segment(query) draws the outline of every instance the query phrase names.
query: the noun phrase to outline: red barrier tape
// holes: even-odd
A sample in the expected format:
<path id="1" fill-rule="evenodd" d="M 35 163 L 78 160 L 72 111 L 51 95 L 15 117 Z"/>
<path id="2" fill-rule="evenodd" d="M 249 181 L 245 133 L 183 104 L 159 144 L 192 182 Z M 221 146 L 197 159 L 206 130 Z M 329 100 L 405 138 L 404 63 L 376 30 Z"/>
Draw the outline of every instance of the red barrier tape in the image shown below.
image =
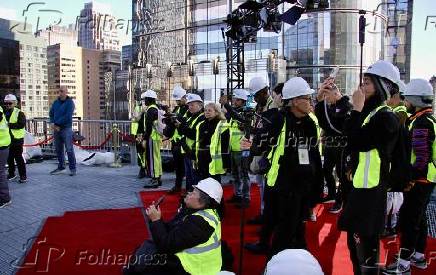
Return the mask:
<path id="1" fill-rule="evenodd" d="M 53 140 L 53 137 L 49 137 L 51 138 L 47 138 L 46 140 L 33 144 L 24 144 L 23 147 L 32 147 L 39 146 L 45 144 L 47 144 L 49 141 Z"/>
<path id="2" fill-rule="evenodd" d="M 111 138 L 113 133 L 109 133 L 106 137 L 106 139 L 100 144 L 95 146 L 89 145 L 91 146 L 83 146 L 76 142 L 73 142 L 73 144 L 83 149 L 88 150 L 92 150 L 99 149 L 105 145 Z M 122 133 L 118 133 L 121 137 L 122 141 L 131 142 L 133 143 L 136 142 L 135 138 L 128 134 Z M 39 146 L 45 144 L 46 144 L 52 140 L 53 140 L 53 136 L 43 141 L 33 144 L 24 144 L 23 147 L 32 147 Z"/>
<path id="3" fill-rule="evenodd" d="M 112 137 L 112 133 L 109 133 L 106 138 L 100 145 L 94 146 L 83 146 L 76 142 L 73 142 L 73 144 L 83 149 L 88 150 L 92 150 L 99 149 L 105 145 L 110 139 Z"/>

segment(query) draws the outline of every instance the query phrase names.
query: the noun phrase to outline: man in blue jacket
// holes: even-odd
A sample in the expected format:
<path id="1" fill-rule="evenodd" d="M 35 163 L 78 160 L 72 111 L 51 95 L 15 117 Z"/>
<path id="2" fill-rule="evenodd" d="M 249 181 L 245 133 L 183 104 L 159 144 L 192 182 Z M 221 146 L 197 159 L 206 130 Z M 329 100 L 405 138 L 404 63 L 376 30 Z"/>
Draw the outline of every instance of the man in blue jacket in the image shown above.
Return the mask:
<path id="1" fill-rule="evenodd" d="M 65 147 L 68 157 L 70 176 L 76 175 L 76 161 L 73 146 L 72 118 L 75 107 L 73 100 L 67 94 L 67 87 L 60 87 L 58 93 L 59 97 L 54 102 L 51 107 L 49 115 L 50 117 L 50 123 L 53 123 L 54 142 L 58 160 L 58 167 L 49 174 L 53 175 L 61 173 L 65 168 L 65 156 L 64 147 Z"/>

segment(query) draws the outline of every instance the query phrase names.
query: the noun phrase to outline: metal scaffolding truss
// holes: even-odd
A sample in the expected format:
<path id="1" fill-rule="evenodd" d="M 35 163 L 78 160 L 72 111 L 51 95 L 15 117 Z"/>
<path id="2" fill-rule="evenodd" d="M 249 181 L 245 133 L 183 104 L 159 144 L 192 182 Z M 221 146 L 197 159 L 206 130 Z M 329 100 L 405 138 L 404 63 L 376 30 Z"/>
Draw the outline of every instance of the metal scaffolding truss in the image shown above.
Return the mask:
<path id="1" fill-rule="evenodd" d="M 228 39 L 229 46 L 227 49 L 227 95 L 232 94 L 233 90 L 239 88 L 244 88 L 244 43 L 240 41 L 233 41 Z"/>

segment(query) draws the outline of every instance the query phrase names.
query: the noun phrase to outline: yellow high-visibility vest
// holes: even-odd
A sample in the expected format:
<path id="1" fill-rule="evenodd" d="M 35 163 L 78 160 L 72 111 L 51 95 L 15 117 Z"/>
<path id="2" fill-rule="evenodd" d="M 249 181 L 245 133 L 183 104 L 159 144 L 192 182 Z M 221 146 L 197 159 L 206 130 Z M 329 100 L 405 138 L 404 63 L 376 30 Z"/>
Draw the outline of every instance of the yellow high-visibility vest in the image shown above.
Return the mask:
<path id="1" fill-rule="evenodd" d="M 215 230 L 207 241 L 192 248 L 189 248 L 175 254 L 179 259 L 185 271 L 192 275 L 215 275 L 220 272 L 222 264 L 221 245 L 221 223 L 218 215 L 215 210 L 210 209 L 206 209 L 195 212 L 193 215 L 201 216 Z"/>
<path id="2" fill-rule="evenodd" d="M 18 129 L 10 129 L 12 134 L 15 139 L 20 139 L 24 138 L 25 134 L 25 127 Z M 9 123 L 17 123 L 18 119 L 18 116 L 20 112 L 20 109 L 19 109 L 15 107 L 16 108 L 14 108 L 9 120 Z"/>
<path id="3" fill-rule="evenodd" d="M 380 177 L 380 173 L 381 161 L 378 150 L 375 148 L 365 152 L 359 152 L 359 162 L 355 173 L 353 177 L 353 186 L 356 188 L 363 188 L 368 189 L 373 188 L 379 185 Z M 371 111 L 369 115 L 365 119 L 362 125 L 362 127 L 369 123 L 370 119 L 378 112 L 382 109 L 389 108 L 385 105 L 382 105 Z"/>

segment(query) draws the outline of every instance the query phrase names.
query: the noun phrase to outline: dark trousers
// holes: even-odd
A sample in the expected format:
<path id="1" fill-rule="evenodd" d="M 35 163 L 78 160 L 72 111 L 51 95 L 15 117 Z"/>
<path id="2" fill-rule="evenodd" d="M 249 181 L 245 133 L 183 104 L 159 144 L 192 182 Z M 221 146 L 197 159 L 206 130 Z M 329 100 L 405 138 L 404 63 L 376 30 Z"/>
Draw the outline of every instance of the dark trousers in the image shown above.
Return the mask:
<path id="1" fill-rule="evenodd" d="M 400 211 L 400 227 L 402 232 L 400 241 L 401 245 L 401 253 L 400 257 L 403 259 L 409 259 L 412 253 L 416 251 L 424 254 L 426 247 L 426 242 L 428 233 L 426 211 L 434 186 L 434 184 L 422 184 L 416 183 L 414 187 L 408 192 L 404 192 L 404 201 Z"/>
<path id="2" fill-rule="evenodd" d="M 190 191 L 192 190 L 192 186 L 197 184 L 198 180 L 197 180 L 195 172 L 194 173 L 193 163 L 192 159 L 186 154 L 185 153 L 184 160 L 185 171 L 186 181 L 186 191 Z"/>
<path id="3" fill-rule="evenodd" d="M 336 173 L 340 178 L 341 174 L 341 148 L 337 147 L 324 147 L 324 158 L 323 169 L 324 177 L 328 190 L 328 196 L 335 199 L 338 204 L 342 202 L 340 187 L 336 191 L 336 180 L 333 174 L 333 169 L 336 168 Z"/>
<path id="4" fill-rule="evenodd" d="M 268 257 L 269 259 L 274 255 L 283 250 L 288 249 L 306 249 L 305 233 L 304 218 L 307 211 L 307 196 L 299 192 L 283 192 L 270 187 L 266 186 L 264 196 L 264 224 L 261 229 L 260 243 L 268 244 L 272 234 L 271 247 Z"/>
<path id="5" fill-rule="evenodd" d="M 366 275 L 379 274 L 379 238 L 377 235 L 373 236 L 363 236 L 357 233 L 347 232 L 347 243 L 350 254 L 350 257 L 353 264 L 354 275 Z"/>
<path id="6" fill-rule="evenodd" d="M 8 165 L 8 172 L 9 176 L 14 176 L 15 174 L 15 163 L 17 164 L 18 170 L 18 171 L 20 178 L 26 178 L 26 166 L 22 155 L 23 153 L 23 144 L 21 143 L 13 143 L 15 142 L 11 143 L 9 148 Z"/>
<path id="7" fill-rule="evenodd" d="M 174 164 L 176 176 L 175 185 L 175 187 L 180 188 L 182 187 L 183 177 L 184 179 L 185 173 L 185 169 L 184 156 L 181 152 L 181 147 L 173 143 L 172 146 L 172 151 Z"/>

